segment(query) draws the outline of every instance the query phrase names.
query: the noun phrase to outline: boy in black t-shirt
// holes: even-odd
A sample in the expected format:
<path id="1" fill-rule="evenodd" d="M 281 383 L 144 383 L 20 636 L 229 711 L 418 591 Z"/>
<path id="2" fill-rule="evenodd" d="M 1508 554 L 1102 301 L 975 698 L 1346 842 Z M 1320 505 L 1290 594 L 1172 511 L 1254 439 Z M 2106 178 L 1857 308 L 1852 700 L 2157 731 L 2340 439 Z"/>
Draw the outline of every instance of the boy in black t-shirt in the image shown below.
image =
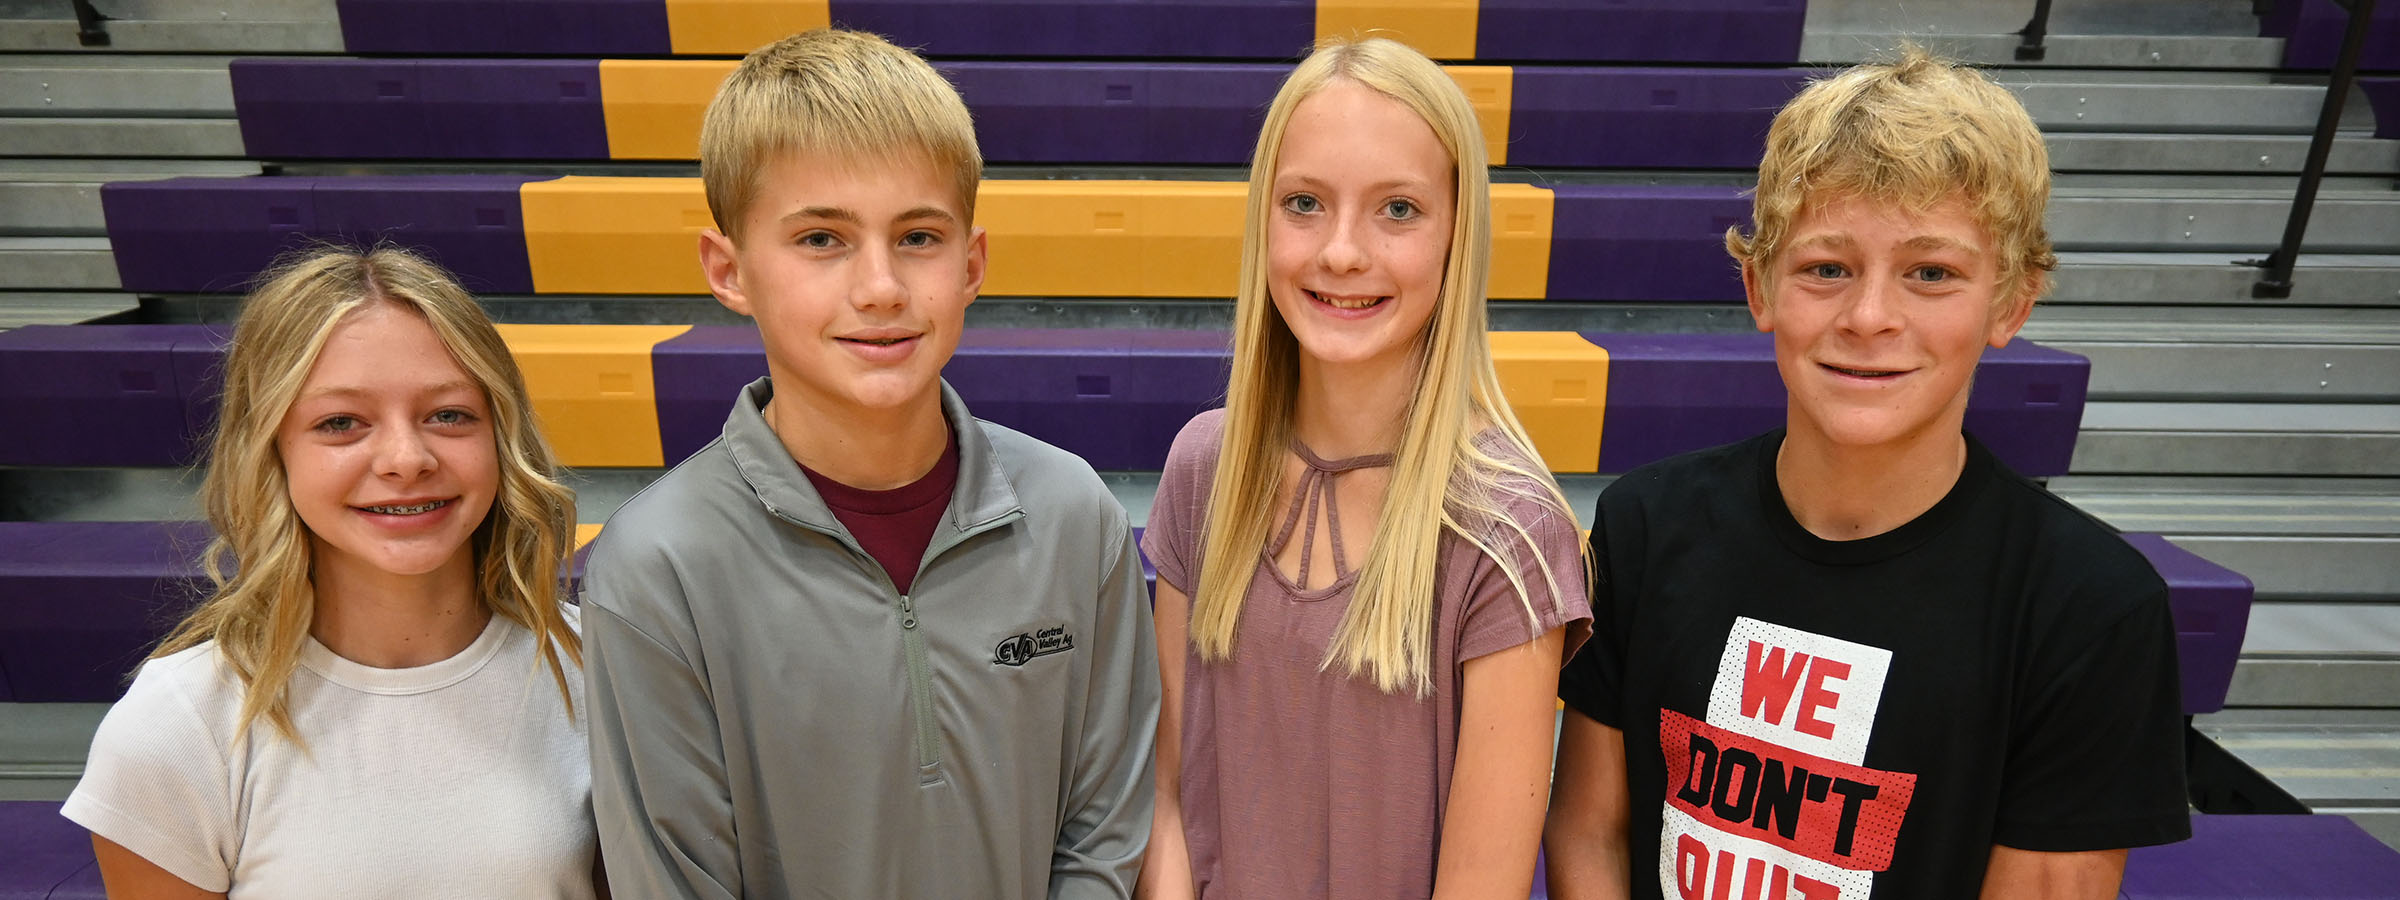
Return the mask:
<path id="1" fill-rule="evenodd" d="M 1910 50 L 1896 64 L 1858 66 L 1808 87 L 1776 117 L 1760 170 L 1752 234 L 1727 233 L 1759 330 L 1771 333 L 1789 401 L 1786 427 L 1751 440 L 1643 466 L 1609 486 L 1593 518 L 1595 636 L 1560 678 L 1566 713 L 1546 839 L 1551 896 L 1774 900 L 2116 896 L 2127 848 L 2188 837 L 2176 663 L 2165 586 L 2144 559 L 2105 527 L 2008 470 L 1961 429 L 1972 376 L 1984 346 L 2002 347 L 2023 324 L 2055 261 L 2043 224 L 2050 177 L 2042 138 L 2018 102 L 1977 73 Z"/>

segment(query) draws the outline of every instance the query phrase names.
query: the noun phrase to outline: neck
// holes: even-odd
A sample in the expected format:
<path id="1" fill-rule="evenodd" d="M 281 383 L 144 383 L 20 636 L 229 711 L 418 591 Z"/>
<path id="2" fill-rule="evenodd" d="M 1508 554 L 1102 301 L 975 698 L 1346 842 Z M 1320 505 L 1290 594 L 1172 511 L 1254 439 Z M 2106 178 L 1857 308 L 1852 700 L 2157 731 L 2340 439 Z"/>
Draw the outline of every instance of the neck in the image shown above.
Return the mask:
<path id="1" fill-rule="evenodd" d="M 321 562 L 310 572 L 315 604 L 310 634 L 337 655 L 363 665 L 380 668 L 409 668 L 431 664 L 454 656 L 475 641 L 491 618 L 491 611 L 476 598 L 473 550 L 463 546 L 453 558 L 431 573 L 403 575 L 380 571 L 347 559 L 319 544 L 315 556 Z"/>
<path id="2" fill-rule="evenodd" d="M 1819 538 L 1838 541 L 1857 540 L 1889 532 L 1931 510 L 1958 482 L 1966 461 L 1966 443 L 1955 422 L 1945 431 L 1938 428 L 1908 439 L 1866 447 L 1836 446 L 1818 430 L 1801 428 L 1795 420 L 1778 452 L 1775 468 L 1778 490 L 1797 523 Z"/>
<path id="3" fill-rule="evenodd" d="M 764 413 L 767 424 L 794 459 L 803 466 L 838 483 L 863 490 L 887 490 L 908 485 L 930 473 L 948 445 L 949 437 L 938 388 L 927 391 L 925 397 L 887 409 L 861 409 L 852 404 L 829 403 L 801 392 L 779 389 L 795 379 L 777 379 L 778 388 L 773 394 Z"/>
<path id="4" fill-rule="evenodd" d="M 1312 451 L 1329 460 L 1395 451 L 1403 435 L 1408 407 L 1415 394 L 1420 351 L 1360 363 L 1328 364 L 1300 353 L 1294 411 L 1294 436 Z"/>

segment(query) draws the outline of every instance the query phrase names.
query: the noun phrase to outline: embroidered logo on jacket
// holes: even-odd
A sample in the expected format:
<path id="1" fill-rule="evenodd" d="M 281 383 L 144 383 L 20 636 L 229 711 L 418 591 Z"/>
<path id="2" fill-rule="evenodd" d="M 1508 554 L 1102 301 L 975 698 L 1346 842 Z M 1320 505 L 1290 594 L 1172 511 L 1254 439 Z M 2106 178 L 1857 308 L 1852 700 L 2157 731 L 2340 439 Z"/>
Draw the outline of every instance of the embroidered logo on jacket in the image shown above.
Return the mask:
<path id="1" fill-rule="evenodd" d="M 1001 640 L 995 648 L 993 663 L 997 665 L 1022 666 L 1038 657 L 1073 650 L 1073 637 L 1067 633 L 1065 626 L 1061 625 L 1028 633 L 1023 633 Z"/>
<path id="2" fill-rule="evenodd" d="M 1665 896 L 1696 900 L 1736 897 L 1764 900 L 1860 900 L 1872 894 L 1875 873 L 1887 870 L 1915 788 L 1916 775 L 1862 766 L 1891 658 L 1890 651 L 1742 617 L 1727 637 L 1705 721 L 1662 708 L 1659 736 L 1669 775 L 1658 863 Z"/>

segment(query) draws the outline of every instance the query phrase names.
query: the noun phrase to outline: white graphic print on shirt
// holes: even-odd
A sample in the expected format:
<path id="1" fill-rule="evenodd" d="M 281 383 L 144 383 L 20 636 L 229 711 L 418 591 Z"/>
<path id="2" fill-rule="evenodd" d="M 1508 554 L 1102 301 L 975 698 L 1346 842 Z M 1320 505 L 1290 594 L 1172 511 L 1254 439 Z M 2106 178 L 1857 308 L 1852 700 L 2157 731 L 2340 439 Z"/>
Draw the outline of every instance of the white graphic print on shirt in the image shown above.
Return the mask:
<path id="1" fill-rule="evenodd" d="M 1740 616 L 1728 633 L 1704 722 L 1670 709 L 1660 709 L 1660 745 L 1669 772 L 1659 855 L 1661 887 L 1666 896 L 1694 900 L 1863 900 L 1871 895 L 1875 872 L 1886 870 L 1915 786 L 1915 774 L 1872 770 L 1862 766 L 1891 659 L 1889 651 Z"/>

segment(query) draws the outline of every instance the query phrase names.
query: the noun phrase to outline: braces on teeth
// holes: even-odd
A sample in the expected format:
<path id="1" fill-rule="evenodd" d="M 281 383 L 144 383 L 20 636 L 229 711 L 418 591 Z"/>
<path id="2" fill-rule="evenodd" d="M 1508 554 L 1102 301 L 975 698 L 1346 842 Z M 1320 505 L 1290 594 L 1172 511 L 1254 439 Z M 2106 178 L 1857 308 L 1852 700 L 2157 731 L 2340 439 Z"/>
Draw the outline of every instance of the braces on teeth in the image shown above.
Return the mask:
<path id="1" fill-rule="evenodd" d="M 404 515 L 428 512 L 446 505 L 447 500 L 439 500 L 411 506 L 371 506 L 363 508 L 369 511 L 384 514 Z"/>

